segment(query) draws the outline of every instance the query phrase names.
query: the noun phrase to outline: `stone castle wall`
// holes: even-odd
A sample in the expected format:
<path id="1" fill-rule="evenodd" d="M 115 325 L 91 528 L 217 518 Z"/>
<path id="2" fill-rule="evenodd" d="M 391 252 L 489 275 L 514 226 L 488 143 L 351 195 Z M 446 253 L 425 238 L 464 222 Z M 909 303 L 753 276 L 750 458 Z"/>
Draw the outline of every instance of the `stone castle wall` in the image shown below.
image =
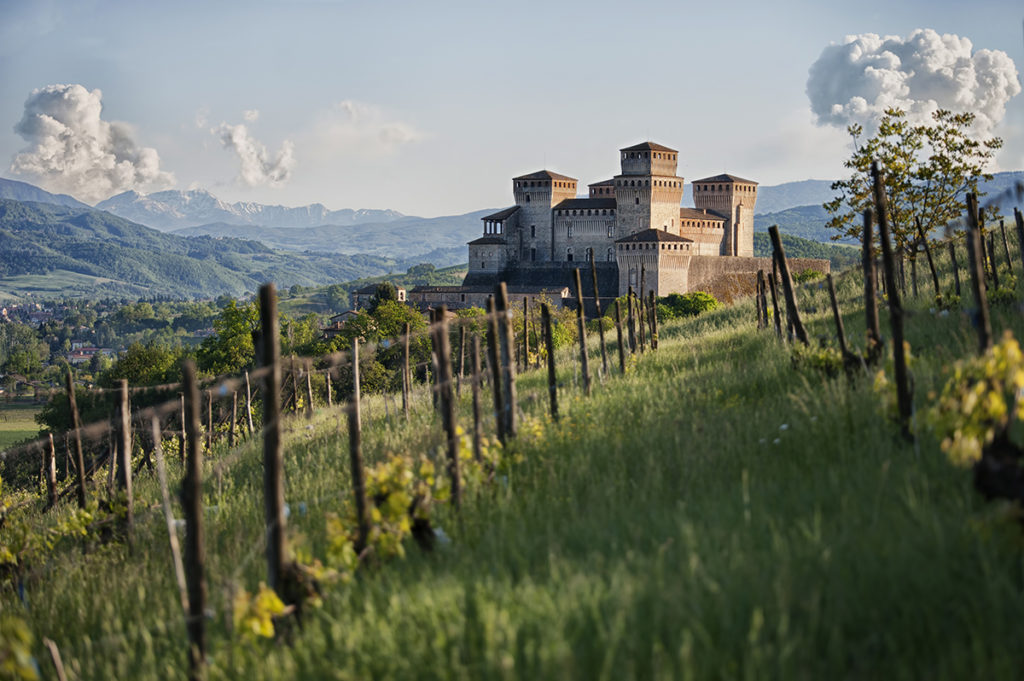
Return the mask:
<path id="1" fill-rule="evenodd" d="M 689 262 L 686 291 L 703 291 L 713 294 L 719 301 L 728 302 L 738 297 L 753 293 L 756 274 L 761 268 L 767 273 L 771 273 L 772 261 L 771 257 L 739 257 L 693 256 Z M 824 274 L 831 271 L 830 261 L 826 259 L 786 258 L 792 276 L 807 270 L 814 270 Z"/>

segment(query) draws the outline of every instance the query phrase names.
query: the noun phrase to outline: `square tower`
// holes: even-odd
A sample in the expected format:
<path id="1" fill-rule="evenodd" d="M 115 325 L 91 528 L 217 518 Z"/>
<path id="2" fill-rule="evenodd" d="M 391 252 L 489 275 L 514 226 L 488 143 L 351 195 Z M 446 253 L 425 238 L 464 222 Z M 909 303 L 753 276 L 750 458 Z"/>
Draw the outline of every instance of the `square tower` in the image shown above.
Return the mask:
<path id="1" fill-rule="evenodd" d="M 506 237 L 509 249 L 513 254 L 513 261 L 554 261 L 554 236 L 552 218 L 552 208 L 563 201 L 576 198 L 578 180 L 546 170 L 542 170 L 513 178 L 513 188 L 516 205 L 519 207 L 517 225 Z"/>
<path id="2" fill-rule="evenodd" d="M 753 257 L 753 218 L 756 201 L 758 183 L 728 174 L 722 174 L 693 181 L 694 203 L 697 209 L 712 211 L 726 220 L 721 244 L 720 255 Z"/>
<path id="3" fill-rule="evenodd" d="M 684 188 L 684 179 L 676 175 L 678 159 L 678 151 L 653 142 L 645 142 L 620 150 L 621 174 L 613 178 L 617 208 L 616 237 L 621 238 L 642 230 L 651 228 L 678 233 L 679 210 Z"/>

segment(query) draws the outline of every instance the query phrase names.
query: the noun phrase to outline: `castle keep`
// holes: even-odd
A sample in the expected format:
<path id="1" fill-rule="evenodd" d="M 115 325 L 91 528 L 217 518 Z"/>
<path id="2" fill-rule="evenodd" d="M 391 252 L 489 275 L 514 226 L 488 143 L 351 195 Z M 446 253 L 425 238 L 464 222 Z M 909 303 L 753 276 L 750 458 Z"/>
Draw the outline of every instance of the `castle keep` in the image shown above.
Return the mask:
<path id="1" fill-rule="evenodd" d="M 620 173 L 609 179 L 588 185 L 587 198 L 578 198 L 578 180 L 546 169 L 512 179 L 515 205 L 483 218 L 483 235 L 469 243 L 469 271 L 461 287 L 417 287 L 410 292 L 410 301 L 426 304 L 444 303 L 450 307 L 481 306 L 498 281 L 506 281 L 512 294 L 542 294 L 557 298 L 567 298 L 572 267 L 588 266 L 592 257 L 599 274 L 601 298 L 625 295 L 631 285 L 638 293 L 642 272 L 646 291 L 652 290 L 658 296 L 704 289 L 720 297 L 732 297 L 722 289 L 762 268 L 771 268 L 770 260 L 753 257 L 753 219 L 758 183 L 724 173 L 691 182 L 695 208 L 680 207 L 684 192 L 684 178 L 677 175 L 678 151 L 653 142 L 645 142 L 620 150 Z M 828 271 L 828 262 L 813 261 L 815 269 Z M 593 288 L 588 282 L 583 294 L 593 297 Z"/>

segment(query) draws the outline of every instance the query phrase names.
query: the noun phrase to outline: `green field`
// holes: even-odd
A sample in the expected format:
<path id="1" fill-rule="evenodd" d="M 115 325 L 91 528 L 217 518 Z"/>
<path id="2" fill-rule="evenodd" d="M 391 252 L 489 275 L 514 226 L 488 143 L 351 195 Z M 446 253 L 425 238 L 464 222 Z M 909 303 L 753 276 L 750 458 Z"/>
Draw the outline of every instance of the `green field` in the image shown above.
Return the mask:
<path id="1" fill-rule="evenodd" d="M 209 473 L 229 453 L 217 450 L 207 463 L 205 523 L 209 595 L 210 679 L 363 679 L 1012 678 L 1020 674 L 1020 615 L 1024 610 L 1024 574 L 1019 527 L 999 505 L 986 505 L 972 490 L 970 472 L 951 466 L 926 428 L 909 444 L 881 414 L 870 374 L 832 380 L 794 364 L 789 348 L 754 327 L 754 306 L 749 301 L 662 328 L 660 351 L 635 358 L 626 376 L 597 381 L 591 398 L 581 396 L 572 352 L 559 354 L 563 420 L 546 419 L 546 383 L 538 371 L 522 375 L 518 390 L 527 421 L 515 449 L 523 461 L 481 493 L 466 500 L 459 516 L 446 507 L 437 519 L 450 540 L 426 555 L 409 542 L 407 558 L 362 571 L 350 582 L 325 586 L 322 607 L 310 610 L 284 643 L 246 639 L 231 628 L 231 604 L 236 588 L 254 589 L 264 580 L 261 452 L 257 441 L 239 446 L 237 462 L 219 479 Z M 25 575 L 25 607 L 11 585 L 0 596 L 5 611 L 23 615 L 34 635 L 33 652 L 50 674 L 42 637 L 56 641 L 73 679 L 183 679 L 186 640 L 155 480 L 145 471 L 137 481 L 138 526 L 134 552 L 115 544 L 83 550 L 67 540 Z M 321 408 L 312 421 L 289 420 L 285 459 L 290 530 L 315 558 L 325 559 L 325 512 L 340 509 L 350 485 L 344 413 Z M 907 306 L 917 412 L 925 411 L 955 359 L 973 354 L 976 340 L 965 313 L 938 314 L 925 293 Z M 364 452 L 371 463 L 397 451 L 437 451 L 443 439 L 427 393 L 420 392 L 410 424 L 388 422 L 379 396 L 365 405 Z M 832 338 L 833 328 L 824 288 L 813 282 L 800 292 L 811 336 Z M 838 282 L 847 333 L 859 346 L 864 332 L 859 276 L 850 273 Z M 1024 334 L 1024 320 L 1013 307 L 995 308 L 994 327 Z M 23 521 L 38 529 L 56 521 L 29 508 Z M 468 419 L 468 391 L 463 391 L 459 419 Z M 181 479 L 181 465 L 171 460 L 171 480 Z M 591 367 L 601 363 L 592 341 Z"/>
<path id="2" fill-rule="evenodd" d="M 14 403 L 0 403 L 0 451 L 17 442 L 29 438 L 36 437 L 40 428 L 33 418 L 39 411 L 39 405 L 26 405 Z"/>

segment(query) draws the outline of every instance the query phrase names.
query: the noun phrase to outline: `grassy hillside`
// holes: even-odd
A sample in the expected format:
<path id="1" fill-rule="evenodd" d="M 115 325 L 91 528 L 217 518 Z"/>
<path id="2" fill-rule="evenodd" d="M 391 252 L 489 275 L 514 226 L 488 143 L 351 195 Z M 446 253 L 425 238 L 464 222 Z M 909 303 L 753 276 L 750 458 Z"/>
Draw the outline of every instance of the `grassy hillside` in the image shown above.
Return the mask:
<path id="1" fill-rule="evenodd" d="M 380 256 L 315 253 L 280 253 L 254 241 L 206 237 L 186 238 L 162 233 L 100 211 L 0 199 L 0 291 L 12 296 L 32 283 L 26 277 L 68 272 L 88 279 L 75 282 L 66 279 L 74 288 L 61 290 L 63 295 L 84 291 L 103 294 L 144 295 L 171 295 L 185 297 L 210 297 L 225 293 L 235 295 L 254 290 L 263 282 L 275 281 L 283 286 L 324 284 L 349 280 L 368 275 L 385 273 L 401 264 L 397 260 Z"/>
<path id="2" fill-rule="evenodd" d="M 562 421 L 545 418 L 547 381 L 538 371 L 521 376 L 518 392 L 526 420 L 512 451 L 520 462 L 465 502 L 460 517 L 444 508 L 437 519 L 449 539 L 428 555 L 409 543 L 407 557 L 360 571 L 352 581 L 325 586 L 322 606 L 310 611 L 284 644 L 244 638 L 231 624 L 233 595 L 240 586 L 252 592 L 264 579 L 260 442 L 243 443 L 230 457 L 222 444 L 207 460 L 205 492 L 211 679 L 377 678 L 398 679 L 477 678 L 527 679 L 674 678 L 1011 678 L 1019 674 L 1019 618 L 1024 606 L 1020 527 L 1005 509 L 984 504 L 972 490 L 970 473 L 951 464 L 923 425 L 916 443 L 905 442 L 881 413 L 871 374 L 833 380 L 794 362 L 789 347 L 754 329 L 754 306 L 750 300 L 661 328 L 661 350 L 631 359 L 628 374 L 596 382 L 592 398 L 581 397 L 573 352 L 559 354 Z M 35 637 L 34 655 L 43 660 L 42 636 L 55 641 L 76 678 L 160 679 L 185 676 L 185 640 L 155 479 L 144 471 L 137 480 L 139 526 L 133 553 L 116 544 L 82 550 L 64 541 L 26 576 L 22 601 L 14 587 L 0 593 L 4 611 L 24 616 Z M 286 497 L 291 535 L 314 557 L 327 559 L 325 513 L 340 510 L 350 487 L 344 412 L 321 408 L 311 422 L 301 417 L 286 421 Z M 919 423 L 955 359 L 975 354 L 976 339 L 966 312 L 938 314 L 924 295 L 906 304 Z M 443 439 L 427 392 L 419 391 L 408 426 L 377 396 L 364 405 L 364 454 L 370 465 L 395 452 L 438 452 Z M 859 276 L 839 276 L 838 287 L 848 335 L 861 348 L 864 329 Z M 833 328 L 824 289 L 813 283 L 800 291 L 811 337 L 832 338 Z M 1024 321 L 1013 306 L 994 308 L 994 327 L 1024 334 Z M 35 502 L 19 512 L 34 527 L 50 526 L 70 509 L 45 517 Z M 459 418 L 467 424 L 470 391 L 463 390 Z M 221 477 L 211 472 L 222 461 L 234 461 Z M 180 480 L 181 467 L 172 455 L 171 477 Z M 600 364 L 594 342 L 590 343 L 591 367 Z"/>

